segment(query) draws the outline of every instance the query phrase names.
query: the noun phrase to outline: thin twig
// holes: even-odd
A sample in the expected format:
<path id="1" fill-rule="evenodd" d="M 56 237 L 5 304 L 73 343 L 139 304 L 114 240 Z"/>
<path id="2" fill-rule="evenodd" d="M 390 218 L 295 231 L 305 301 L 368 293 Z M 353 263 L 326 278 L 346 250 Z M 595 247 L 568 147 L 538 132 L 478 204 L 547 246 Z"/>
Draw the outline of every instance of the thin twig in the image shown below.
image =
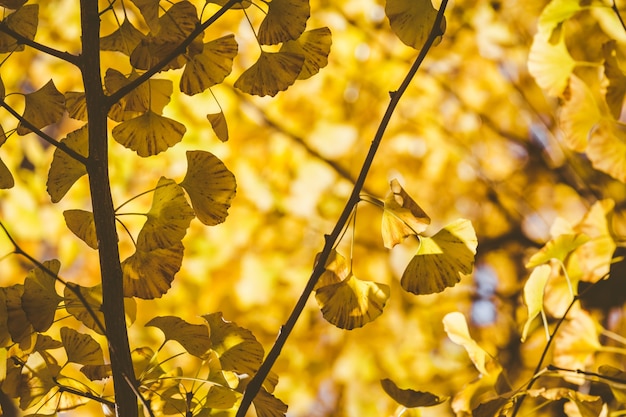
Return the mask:
<path id="1" fill-rule="evenodd" d="M 47 46 L 23 36 L 9 27 L 5 22 L 0 23 L 0 32 L 3 32 L 16 39 L 19 44 L 23 44 L 31 47 L 41 52 L 78 66 L 80 65 L 80 57 L 71 53 L 58 50 Z"/>

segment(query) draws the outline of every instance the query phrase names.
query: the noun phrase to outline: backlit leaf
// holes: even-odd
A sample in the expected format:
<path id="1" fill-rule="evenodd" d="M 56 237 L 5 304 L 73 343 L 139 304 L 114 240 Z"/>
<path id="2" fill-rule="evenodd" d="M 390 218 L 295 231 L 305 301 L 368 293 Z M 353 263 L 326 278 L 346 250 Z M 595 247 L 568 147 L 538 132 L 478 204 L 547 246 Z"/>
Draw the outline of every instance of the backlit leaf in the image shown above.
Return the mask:
<path id="1" fill-rule="evenodd" d="M 151 250 L 143 250 L 138 247 L 135 253 L 122 262 L 124 285 L 124 297 L 136 297 L 144 299 L 150 299 L 159 298 L 166 293 L 169 289 L 176 273 L 179 271 L 182 263 L 184 248 L 181 242 L 175 244 L 166 248 L 158 248 Z"/>
<path id="2" fill-rule="evenodd" d="M 87 109 L 85 97 L 85 93 L 83 92 L 69 91 L 65 93 L 65 105 L 68 112 L 69 117 L 78 120 L 83 121 L 87 121 L 88 119 Z"/>
<path id="3" fill-rule="evenodd" d="M 325 286 L 338 283 L 347 278 L 350 273 L 350 267 L 345 258 L 334 249 L 332 249 L 325 266 L 325 270 L 320 277 L 315 285 L 314 290 L 318 289 Z M 316 264 L 321 253 L 318 253 L 315 260 Z"/>
<path id="4" fill-rule="evenodd" d="M 492 365 L 488 365 L 492 360 L 487 352 L 480 347 L 471 337 L 469 331 L 465 317 L 462 313 L 458 312 L 447 313 L 443 320 L 444 329 L 452 342 L 464 347 L 477 370 L 483 375 L 488 375 L 494 370 L 490 369 Z"/>
<path id="5" fill-rule="evenodd" d="M 104 379 L 110 377 L 112 373 L 111 366 L 110 364 L 103 364 L 101 365 L 85 365 L 80 368 L 80 371 L 92 381 L 96 381 Z"/>
<path id="6" fill-rule="evenodd" d="M 544 290 L 551 272 L 551 267 L 548 265 L 542 265 L 534 268 L 525 285 L 524 286 L 524 298 L 528 311 L 528 317 L 524 326 L 521 338 L 522 342 L 526 340 L 532 321 L 540 314 L 543 309 L 544 295 Z"/>
<path id="7" fill-rule="evenodd" d="M 615 40 L 603 44 L 603 54 L 605 59 L 604 66 L 604 74 L 610 83 L 607 87 L 605 96 L 606 102 L 614 118 L 618 119 L 621 115 L 624 98 L 626 94 L 626 76 L 620 67 L 617 58 L 618 50 L 617 52 Z"/>
<path id="8" fill-rule="evenodd" d="M 63 94 L 58 91 L 52 80 L 36 91 L 25 95 L 25 108 L 23 118 L 39 129 L 59 121 L 62 117 L 65 111 L 65 98 Z M 24 135 L 32 131 L 20 122 L 17 129 L 18 135 Z"/>
<path id="9" fill-rule="evenodd" d="M 217 409 L 228 409 L 233 407 L 238 398 L 237 393 L 231 389 L 223 386 L 217 385 L 212 385 L 209 391 L 204 399 L 204 403 L 206 408 Z"/>
<path id="10" fill-rule="evenodd" d="M 555 336 L 554 341 L 553 362 L 556 366 L 567 369 L 584 369 L 592 363 L 594 354 L 602 347 L 598 339 L 598 331 L 595 320 L 584 310 L 578 309 L 570 312 L 568 319 L 564 321 Z M 575 375 L 573 376 L 566 376 L 565 379 L 571 382 L 581 384 L 584 380 L 584 376 Z"/>
<path id="11" fill-rule="evenodd" d="M 569 83 L 564 102 L 559 113 L 558 118 L 561 128 L 564 134 L 564 140 L 568 147 L 578 152 L 582 152 L 586 149 L 588 139 L 590 132 L 601 120 L 603 116 L 594 97 L 585 83 L 573 74 L 569 77 Z"/>
<path id="12" fill-rule="evenodd" d="M 6 298 L 6 289 L 0 287 L 0 348 L 7 346 L 11 342 L 11 338 L 8 327 L 8 316 Z M 0 362 L 0 367 L 4 365 Z M 1 380 L 0 383 L 1 386 Z"/>
<path id="13" fill-rule="evenodd" d="M 540 14 L 538 28 L 540 33 L 547 38 L 551 38 L 554 29 L 561 25 L 561 23 L 573 16 L 582 9 L 581 1 L 563 0 L 551 0 L 546 6 Z"/>
<path id="14" fill-rule="evenodd" d="M 598 369 L 598 373 L 611 379 L 602 380 L 610 387 L 611 391 L 617 400 L 622 404 L 626 404 L 626 372 L 612 366 L 608 365 L 601 365 Z M 623 383 L 615 381 L 617 380 L 625 381 Z"/>
<path id="15" fill-rule="evenodd" d="M 7 16 L 1 23 L 4 24 L 9 28 L 30 40 L 33 40 L 37 31 L 39 6 L 36 4 L 29 4 L 21 7 L 13 13 Z M 24 51 L 24 44 L 19 44 L 17 40 L 4 32 L 0 32 L 0 53 L 6 53 L 14 51 Z M 14 7 L 19 2 L 12 2 Z"/>
<path id="16" fill-rule="evenodd" d="M 583 218 L 574 228 L 574 232 L 584 234 L 590 238 L 589 242 L 580 247 L 576 251 L 576 257 L 579 261 L 582 274 L 581 279 L 585 281 L 595 282 L 609 273 L 612 260 L 616 245 L 612 235 L 610 220 L 614 212 L 615 202 L 610 199 L 595 201 Z"/>
<path id="17" fill-rule="evenodd" d="M 84 365 L 104 365 L 104 358 L 102 349 L 99 343 L 87 334 L 80 333 L 73 329 L 68 327 L 62 327 L 60 333 L 62 342 L 67 353 L 68 361 L 71 362 Z"/>
<path id="18" fill-rule="evenodd" d="M 242 9 L 247 8 L 253 3 L 249 0 L 242 0 L 236 3 L 235 3 L 232 9 Z M 224 6 L 229 0 L 207 0 L 207 3 L 211 3 L 216 4 L 220 6 Z"/>
<path id="19" fill-rule="evenodd" d="M 290 52 L 303 55 L 305 59 L 302 69 L 298 77 L 299 80 L 304 80 L 318 73 L 321 68 L 325 67 L 328 63 L 328 58 L 332 43 L 332 37 L 330 29 L 325 27 L 304 32 L 298 39 L 286 42 L 280 49 L 281 52 Z"/>
<path id="20" fill-rule="evenodd" d="M 223 112 L 221 110 L 219 113 L 207 114 L 207 118 L 210 122 L 213 129 L 216 135 L 220 141 L 225 142 L 229 139 L 227 122 Z"/>
<path id="21" fill-rule="evenodd" d="M 591 132 L 587 149 L 587 155 L 595 169 L 599 170 L 608 174 L 622 182 L 626 182 L 626 126 L 619 123 L 604 119 Z"/>
<path id="22" fill-rule="evenodd" d="M 19 343 L 21 349 L 25 350 L 31 347 L 35 340 L 35 332 L 25 312 L 22 307 L 22 297 L 24 293 L 24 285 L 20 284 L 16 284 L 11 286 L 2 288 L 4 292 L 6 302 L 7 320 L 8 330 L 12 340 L 16 343 Z"/>
<path id="23" fill-rule="evenodd" d="M 156 33 L 159 31 L 160 27 L 159 16 L 160 0 L 131 0 L 134 5 L 140 10 L 140 12 L 151 32 Z"/>
<path id="24" fill-rule="evenodd" d="M 112 33 L 100 39 L 100 50 L 115 51 L 121 52 L 129 56 L 134 49 L 144 37 L 143 33 L 136 29 L 128 19 L 124 19 L 119 28 Z"/>
<path id="25" fill-rule="evenodd" d="M 149 110 L 158 114 L 162 114 L 164 107 L 170 102 L 170 98 L 173 92 L 173 84 L 171 80 L 161 79 L 150 79 L 133 90 L 114 105 L 109 113 L 109 117 L 116 121 L 122 121 L 134 118 Z M 106 72 L 104 80 L 106 90 L 110 94 L 114 93 L 139 77 L 137 73 L 133 72 L 127 77 L 119 71 L 109 68 Z"/>
<path id="26" fill-rule="evenodd" d="M 139 156 L 146 157 L 155 155 L 166 150 L 181 141 L 186 130 L 184 125 L 172 119 L 160 115 L 150 110 L 140 116 L 121 123 L 113 128 L 112 135 L 117 142 L 130 149 L 136 151 Z"/>
<path id="27" fill-rule="evenodd" d="M 557 97 L 562 95 L 567 85 L 570 76 L 576 65 L 575 61 L 571 57 L 565 44 L 564 37 L 561 35 L 556 43 L 552 43 L 549 38 L 538 32 L 534 37 L 529 55 L 528 62 L 528 69 L 530 73 L 535 79 L 538 85 L 546 91 L 549 96 Z"/>
<path id="28" fill-rule="evenodd" d="M 195 55 L 187 63 L 180 80 L 180 90 L 187 95 L 192 95 L 200 93 L 213 86 L 222 82 L 225 78 L 232 70 L 233 58 L 237 55 L 238 49 L 238 45 L 233 35 L 231 34 L 204 44 L 202 52 Z"/>
<path id="29" fill-rule="evenodd" d="M 199 22 L 195 5 L 187 0 L 184 0 L 174 4 L 159 18 L 160 28 L 157 34 L 161 39 L 178 41 L 184 39 L 193 32 Z"/>
<path id="30" fill-rule="evenodd" d="M 28 319 L 36 331 L 41 332 L 46 331 L 53 323 L 57 306 L 63 298 L 56 293 L 55 285 L 56 279 L 44 270 L 39 268 L 35 268 L 29 272 L 24 282 L 24 293 L 22 296 L 22 307 Z M 44 261 L 43 266 L 47 268 L 54 274 L 58 274 L 60 267 L 60 263 L 58 260 Z"/>
<path id="31" fill-rule="evenodd" d="M 408 195 L 395 178 L 390 183 L 391 190 L 384 201 L 384 209 L 382 217 L 382 233 L 384 246 L 390 249 L 401 242 L 407 237 L 411 235 L 416 235 L 424 231 L 430 223 L 430 219 L 417 203 Z"/>
<path id="32" fill-rule="evenodd" d="M 0 3 L 1 6 L 4 7 L 11 9 L 19 9 L 27 0 L 1 0 Z"/>
<path id="33" fill-rule="evenodd" d="M 380 382 L 385 392 L 392 398 L 401 405 L 408 408 L 421 407 L 427 407 L 440 404 L 448 399 L 447 397 L 438 397 L 438 396 L 428 392 L 417 391 L 410 389 L 400 389 L 391 379 L 382 379 Z"/>
<path id="34" fill-rule="evenodd" d="M 12 175 L 10 171 L 3 161 L 0 158 L 0 189 L 8 189 L 13 187 L 15 183 Z"/>
<path id="35" fill-rule="evenodd" d="M 403 274 L 401 281 L 402 286 L 405 290 L 415 294 L 430 294 L 440 292 L 457 284 L 461 278 L 461 274 L 468 274 L 472 272 L 477 245 L 477 239 L 473 228 L 469 220 L 459 219 L 441 230 L 432 237 L 420 237 L 420 245 L 417 253 L 412 259 Z"/>
<path id="36" fill-rule="evenodd" d="M 98 249 L 98 241 L 95 228 L 93 213 L 88 211 L 77 209 L 63 211 L 63 215 L 67 226 L 72 232 L 89 246 L 94 249 Z"/>
<path id="37" fill-rule="evenodd" d="M 415 0 L 411 1 L 401 0 L 386 0 L 385 12 L 390 22 L 391 28 L 401 41 L 407 45 L 419 50 L 423 47 L 431 31 L 437 16 L 437 11 L 433 6 L 431 0 Z"/>
<path id="38" fill-rule="evenodd" d="M 211 347 L 211 340 L 209 335 L 209 331 L 206 325 L 196 324 L 191 324 L 175 316 L 162 316 L 151 319 L 145 326 L 150 326 L 159 328 L 164 334 L 166 340 L 174 340 L 180 343 L 186 351 L 195 356 L 202 358 Z"/>
<path id="39" fill-rule="evenodd" d="M 228 209 L 236 191 L 235 177 L 215 155 L 205 151 L 187 151 L 188 168 L 185 178 L 180 184 L 188 194 L 197 218 L 206 225 L 212 226 L 223 222 L 226 218 Z"/>
<path id="40" fill-rule="evenodd" d="M 287 411 L 288 406 L 279 399 L 269 393 L 263 388 L 261 388 L 253 401 L 254 408 L 258 417 L 283 417 Z"/>
<path id="41" fill-rule="evenodd" d="M 272 0 L 268 5 L 269 9 L 258 30 L 258 40 L 263 45 L 272 45 L 298 38 L 304 32 L 310 13 L 309 0 Z"/>
<path id="42" fill-rule="evenodd" d="M 245 71 L 234 84 L 235 87 L 244 92 L 252 95 L 265 96 L 267 95 L 274 96 L 279 92 L 285 90 L 295 82 L 302 70 L 305 59 L 303 55 L 290 52 L 279 52 L 273 53 L 263 51 L 260 56 L 257 62 Z"/>
<path id="43" fill-rule="evenodd" d="M 59 202 L 77 180 L 87 173 L 85 166 L 68 155 L 60 149 L 55 149 L 53 158 L 48 175 L 47 186 L 47 190 L 53 203 Z M 87 124 L 79 129 L 70 133 L 61 141 L 73 150 L 86 157 L 88 156 L 89 143 L 88 142 L 88 131 Z"/>
<path id="44" fill-rule="evenodd" d="M 315 294 L 316 299 L 321 309 L 324 318 L 332 324 L 340 328 L 350 330 L 360 327 L 374 320 L 381 314 L 390 294 L 390 288 L 384 284 L 359 280 L 351 273 L 348 278 L 338 283 L 318 288 Z"/>
<path id="45" fill-rule="evenodd" d="M 580 233 L 575 234 L 566 234 L 560 235 L 549 241 L 536 253 L 532 256 L 526 265 L 527 268 L 532 268 L 542 264 L 548 263 L 552 259 L 556 259 L 562 262 L 576 249 L 589 241 L 589 237 Z"/>

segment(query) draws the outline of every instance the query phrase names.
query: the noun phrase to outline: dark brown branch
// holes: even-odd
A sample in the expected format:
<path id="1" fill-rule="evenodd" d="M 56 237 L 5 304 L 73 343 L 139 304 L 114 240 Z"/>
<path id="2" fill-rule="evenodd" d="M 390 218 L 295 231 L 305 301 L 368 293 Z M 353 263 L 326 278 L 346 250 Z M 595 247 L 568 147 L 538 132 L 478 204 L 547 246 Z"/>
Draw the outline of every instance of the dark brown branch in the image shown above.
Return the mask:
<path id="1" fill-rule="evenodd" d="M 4 23 L 0 23 L 0 32 L 4 32 L 17 40 L 19 44 L 23 44 L 31 47 L 41 52 L 58 58 L 62 60 L 78 66 L 80 65 L 80 60 L 79 56 L 67 52 L 63 52 L 47 46 L 33 40 L 27 38 L 10 28 Z"/>

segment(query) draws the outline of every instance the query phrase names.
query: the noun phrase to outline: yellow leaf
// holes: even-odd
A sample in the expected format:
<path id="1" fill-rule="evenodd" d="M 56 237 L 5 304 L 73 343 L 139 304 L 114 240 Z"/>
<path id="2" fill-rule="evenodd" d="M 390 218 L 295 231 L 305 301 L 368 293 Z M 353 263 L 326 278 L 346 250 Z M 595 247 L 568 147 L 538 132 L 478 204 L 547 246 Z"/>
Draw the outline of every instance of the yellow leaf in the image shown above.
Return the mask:
<path id="1" fill-rule="evenodd" d="M 562 32 L 557 43 L 552 43 L 549 38 L 538 32 L 534 37 L 528 60 L 528 69 L 530 73 L 535 79 L 538 85 L 547 92 L 549 96 L 557 97 L 561 96 L 567 86 L 568 80 L 576 65 L 575 62 L 568 52 Z"/>
<path id="2" fill-rule="evenodd" d="M 159 19 L 160 26 L 159 31 L 155 33 L 160 39 L 178 41 L 183 40 L 195 30 L 199 22 L 195 5 L 189 1 L 184 0 L 172 5 Z"/>
<path id="3" fill-rule="evenodd" d="M 390 294 L 389 287 L 384 284 L 359 280 L 351 273 L 348 278 L 338 283 L 328 285 L 317 289 L 315 296 L 320 307 L 324 318 L 332 324 L 340 328 L 350 330 L 360 327 L 374 320 L 381 314 Z"/>
<path id="4" fill-rule="evenodd" d="M 21 7 L 13 13 L 6 17 L 2 22 L 9 28 L 30 40 L 33 40 L 37 31 L 39 6 L 36 4 L 32 4 Z M 0 32 L 0 53 L 8 53 L 14 51 L 24 51 L 24 44 L 19 44 L 17 40 L 4 32 Z"/>
<path id="5" fill-rule="evenodd" d="M 18 343 L 22 350 L 26 350 L 30 348 L 35 341 L 35 332 L 27 316 L 22 307 L 22 297 L 24 293 L 24 285 L 20 284 L 16 284 L 9 287 L 1 288 L 4 292 L 6 302 L 7 324 L 9 333 L 13 342 Z"/>
<path id="6" fill-rule="evenodd" d="M 79 92 L 69 91 L 65 93 L 65 105 L 68 112 L 69 117 L 77 120 L 84 121 L 88 121 L 87 109 L 85 97 L 85 92 Z"/>
<path id="7" fill-rule="evenodd" d="M 189 323 L 175 316 L 163 316 L 159 317 L 155 317 L 145 324 L 145 326 L 150 326 L 159 328 L 164 334 L 166 340 L 174 340 L 180 343 L 187 352 L 197 357 L 203 358 L 207 352 L 211 347 L 211 340 L 209 334 L 209 330 L 206 325 L 198 325 Z"/>
<path id="8" fill-rule="evenodd" d="M 138 8 L 140 12 L 151 32 L 156 33 L 159 31 L 160 27 L 159 16 L 158 17 L 160 6 L 160 0 L 131 0 L 134 5 Z"/>
<path id="9" fill-rule="evenodd" d="M 385 392 L 392 398 L 401 405 L 407 408 L 422 407 L 427 407 L 440 404 L 448 399 L 447 397 L 439 397 L 431 393 L 427 392 L 416 391 L 411 389 L 400 389 L 391 379 L 384 379 L 380 381 Z"/>
<path id="10" fill-rule="evenodd" d="M 477 244 L 475 232 L 469 220 L 460 219 L 447 226 L 432 237 L 420 237 L 420 245 L 417 253 L 412 259 L 402 275 L 401 284 L 405 290 L 418 295 L 437 293 L 458 283 L 462 274 L 468 274 L 472 271 Z"/>
<path id="11" fill-rule="evenodd" d="M 343 279 L 347 278 L 350 273 L 350 268 L 345 258 L 334 249 L 332 249 L 326 263 L 324 271 L 318 280 L 313 290 L 315 290 L 328 285 L 340 283 Z M 319 257 L 321 253 L 316 254 L 316 264 Z"/>
<path id="12" fill-rule="evenodd" d="M 302 70 L 305 58 L 300 54 L 289 52 L 282 52 L 272 53 L 263 51 L 260 56 L 257 62 L 245 71 L 234 84 L 234 86 L 245 93 L 261 96 L 269 95 L 274 96 L 279 92 L 285 90 L 295 82 Z"/>
<path id="13" fill-rule="evenodd" d="M 100 50 L 115 51 L 121 52 L 129 56 L 134 49 L 141 41 L 145 37 L 143 33 L 136 29 L 128 19 L 124 19 L 120 27 L 112 33 L 100 38 Z"/>
<path id="14" fill-rule="evenodd" d="M 233 407 L 238 398 L 238 397 L 235 391 L 229 388 L 219 385 L 212 385 L 209 390 L 204 400 L 205 407 L 213 409 L 228 409 Z"/>
<path id="15" fill-rule="evenodd" d="M 134 118 L 149 110 L 161 115 L 164 107 L 169 103 L 173 90 L 173 84 L 171 80 L 159 79 L 150 79 L 135 89 L 125 96 L 113 107 L 109 113 L 109 117 L 116 121 L 122 121 Z M 140 76 L 134 71 L 127 77 L 115 69 L 108 68 L 104 80 L 106 90 L 110 94 L 114 93 Z"/>
<path id="16" fill-rule="evenodd" d="M 536 253 L 532 256 L 526 265 L 526 268 L 532 268 L 548 262 L 553 259 L 556 259 L 562 262 L 575 250 L 590 240 L 588 236 L 579 233 L 577 234 L 566 234 L 557 236 L 549 241 Z"/>
<path id="17" fill-rule="evenodd" d="M 25 95 L 25 108 L 23 118 L 39 129 L 49 125 L 55 123 L 61 119 L 65 111 L 65 98 L 63 94 L 58 91 L 52 80 L 37 91 Z M 18 135 L 24 135 L 32 131 L 20 122 L 17 129 Z"/>
<path id="18" fill-rule="evenodd" d="M 545 286 L 551 273 L 551 267 L 547 265 L 542 265 L 533 269 L 533 270 L 524 287 L 524 300 L 527 306 L 528 312 L 528 317 L 523 329 L 521 339 L 522 343 L 526 340 L 532 321 L 540 314 L 543 309 L 544 293 Z"/>
<path id="19" fill-rule="evenodd" d="M 95 228 L 93 213 L 88 211 L 77 209 L 63 211 L 64 218 L 67 226 L 72 232 L 89 246 L 94 249 L 98 249 L 98 241 Z"/>
<path id="20" fill-rule="evenodd" d="M 62 150 L 57 148 L 54 152 L 53 159 L 49 170 L 47 182 L 47 190 L 53 203 L 58 203 L 77 180 L 87 173 L 85 166 L 68 155 Z M 88 140 L 88 131 L 87 124 L 79 129 L 70 133 L 61 142 L 80 154 L 87 157 L 89 145 Z"/>
<path id="21" fill-rule="evenodd" d="M 102 350 L 98 342 L 95 341 L 90 335 L 80 333 L 75 330 L 68 327 L 62 327 L 60 333 L 62 342 L 67 353 L 68 361 L 69 362 L 85 365 L 104 365 L 104 359 Z"/>
<path id="22" fill-rule="evenodd" d="M 216 135 L 220 141 L 225 142 L 229 139 L 227 122 L 223 112 L 221 110 L 219 113 L 207 114 L 207 118 L 210 122 L 213 129 Z"/>
<path id="23" fill-rule="evenodd" d="M 626 128 L 623 124 L 605 119 L 599 122 L 591 132 L 587 149 L 587 155 L 593 166 L 595 168 L 610 175 L 619 181 L 626 182 Z"/>
<path id="24" fill-rule="evenodd" d="M 540 14 L 538 25 L 539 33 L 549 39 L 552 35 L 554 30 L 563 23 L 563 22 L 582 10 L 581 1 L 563 0 L 551 0 Z"/>
<path id="25" fill-rule="evenodd" d="M 431 0 L 413 0 L 409 1 L 403 0 L 387 0 L 385 8 L 385 11 L 393 31 L 403 43 L 418 50 L 423 47 L 431 31 L 436 19 L 437 11 L 433 6 Z M 445 24 L 445 20 L 442 24 Z"/>
<path id="26" fill-rule="evenodd" d="M 430 219 L 417 203 L 408 195 L 395 178 L 390 183 L 391 190 L 385 199 L 384 204 L 384 209 L 382 217 L 382 234 L 384 246 L 390 249 L 401 242 L 407 237 L 411 235 L 416 235 L 424 231 L 430 223 Z"/>
<path id="27" fill-rule="evenodd" d="M 180 90 L 187 95 L 192 95 L 200 93 L 213 86 L 222 82 L 232 69 L 233 59 L 237 54 L 238 50 L 238 44 L 232 34 L 204 44 L 202 52 L 195 55 L 187 63 L 180 80 Z"/>
<path id="28" fill-rule="evenodd" d="M 330 29 L 325 27 L 304 32 L 298 39 L 286 42 L 280 49 L 281 52 L 289 52 L 303 55 L 305 59 L 302 69 L 298 77 L 299 80 L 304 80 L 318 73 L 321 68 L 325 67 L 328 63 L 328 57 L 332 43 L 332 37 Z"/>
<path id="29" fill-rule="evenodd" d="M 242 0 L 238 2 L 231 8 L 234 9 L 242 9 L 247 8 L 253 3 L 249 0 Z M 216 4 L 220 6 L 224 6 L 229 0 L 207 0 L 207 4 L 208 3 Z"/>
<path id="30" fill-rule="evenodd" d="M 179 242 L 167 248 L 158 248 L 151 250 L 143 250 L 138 247 L 135 253 L 122 262 L 124 285 L 124 297 L 136 297 L 144 299 L 150 299 L 159 298 L 166 293 L 169 289 L 176 273 L 178 272 L 182 264 L 184 248 L 182 243 Z"/>
<path id="31" fill-rule="evenodd" d="M 579 152 L 583 152 L 587 147 L 588 138 L 591 130 L 602 120 L 603 115 L 599 107 L 590 90 L 585 83 L 573 74 L 569 77 L 569 84 L 564 104 L 562 106 L 558 116 L 559 123 L 564 135 L 564 140 L 567 146 L 573 150 Z"/>
<path id="32" fill-rule="evenodd" d="M 212 226 L 223 222 L 228 214 L 227 211 L 236 192 L 236 186 L 235 177 L 215 155 L 204 151 L 187 151 L 188 168 L 185 179 L 179 184 L 187 191 L 197 218 L 206 225 Z"/>
<path id="33" fill-rule="evenodd" d="M 184 125 L 172 119 L 160 115 L 150 110 L 140 116 L 123 122 L 113 128 L 112 135 L 117 142 L 130 149 L 136 151 L 139 156 L 146 157 L 155 155 L 166 150 L 181 141 L 186 131 L 186 129 Z"/>
<path id="34" fill-rule="evenodd" d="M 4 7 L 11 9 L 19 9 L 27 0 L 1 0 L 0 3 L 1 6 Z"/>
<path id="35" fill-rule="evenodd" d="M 287 411 L 288 406 L 279 399 L 269 393 L 263 388 L 261 388 L 253 401 L 254 408 L 258 417 L 283 417 Z"/>
<path id="36" fill-rule="evenodd" d="M 495 374 L 500 371 L 500 368 L 489 355 L 486 351 L 485 351 L 471 338 L 465 317 L 462 313 L 458 312 L 447 313 L 443 320 L 444 329 L 452 342 L 464 347 L 473 363 L 479 372 L 483 375 Z"/>
<path id="37" fill-rule="evenodd" d="M 49 274 L 44 269 L 36 268 L 29 272 L 27 277 L 24 282 L 24 292 L 22 296 L 22 308 L 34 329 L 39 332 L 45 332 L 53 323 L 57 307 L 62 299 L 56 292 L 55 285 L 56 281 L 55 277 Z M 48 269 L 54 274 L 58 274 L 60 267 L 60 263 L 57 259 L 43 262 L 43 266 Z"/>
<path id="38" fill-rule="evenodd" d="M 613 40 L 603 45 L 603 54 L 605 59 L 604 66 L 604 74 L 610 83 L 607 87 L 605 96 L 606 102 L 614 118 L 618 120 L 621 114 L 625 95 L 626 95 L 626 76 L 620 67 L 617 59 L 618 53 L 616 46 L 616 42 Z"/>
<path id="39" fill-rule="evenodd" d="M 263 45 L 272 45 L 298 38 L 304 32 L 310 13 L 309 0 L 272 0 L 269 4 L 269 9 L 258 30 L 258 40 Z"/>
<path id="40" fill-rule="evenodd" d="M 8 189 L 13 187 L 15 183 L 12 175 L 10 171 L 3 161 L 0 158 L 0 189 Z"/>
<path id="41" fill-rule="evenodd" d="M 585 310 L 577 309 L 570 312 L 569 317 L 561 326 L 555 336 L 554 342 L 553 361 L 554 365 L 562 368 L 571 369 L 584 369 L 593 362 L 593 355 L 602 348 L 598 338 L 596 322 Z M 564 378 L 571 382 L 580 384 L 584 381 L 584 377 L 580 376 L 568 376 Z"/>

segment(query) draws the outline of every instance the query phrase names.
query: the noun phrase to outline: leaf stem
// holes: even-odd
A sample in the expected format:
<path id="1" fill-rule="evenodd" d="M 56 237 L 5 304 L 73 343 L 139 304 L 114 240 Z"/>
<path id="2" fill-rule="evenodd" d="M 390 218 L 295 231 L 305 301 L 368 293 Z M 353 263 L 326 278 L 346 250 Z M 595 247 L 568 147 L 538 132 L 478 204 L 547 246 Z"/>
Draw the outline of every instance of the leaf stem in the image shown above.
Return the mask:
<path id="1" fill-rule="evenodd" d="M 279 355 L 304 308 L 318 280 L 324 271 L 326 263 L 337 239 L 346 225 L 355 206 L 361 200 L 360 194 L 386 129 L 402 96 L 410 84 L 436 39 L 443 35 L 441 28 L 448 0 L 443 0 L 428 38 L 398 89 L 390 94 L 390 101 L 377 130 L 351 194 L 331 234 L 325 236 L 325 243 L 324 248 L 305 287 L 286 323 L 282 325 L 276 340 L 273 346 L 258 370 L 246 387 L 240 406 L 235 417 L 244 417 Z"/>

